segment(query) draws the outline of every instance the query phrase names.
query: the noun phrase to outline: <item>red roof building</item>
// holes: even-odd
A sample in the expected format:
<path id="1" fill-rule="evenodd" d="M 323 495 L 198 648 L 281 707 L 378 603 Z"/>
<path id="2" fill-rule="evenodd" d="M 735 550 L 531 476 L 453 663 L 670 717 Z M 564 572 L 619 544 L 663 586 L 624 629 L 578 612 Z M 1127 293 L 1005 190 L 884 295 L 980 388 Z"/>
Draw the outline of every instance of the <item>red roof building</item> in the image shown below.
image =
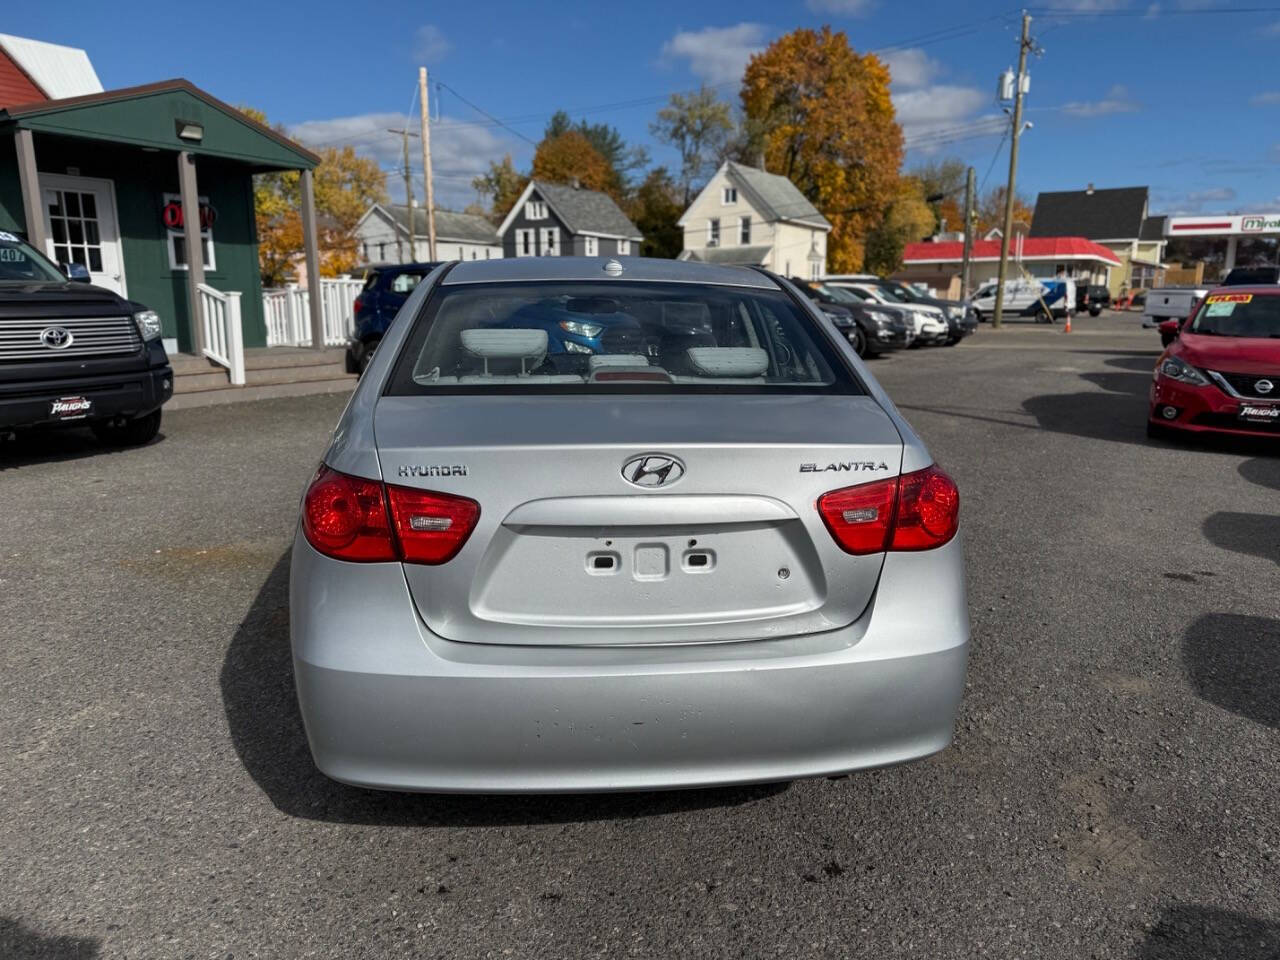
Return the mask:
<path id="1" fill-rule="evenodd" d="M 1120 259 L 1107 247 L 1082 237 L 1036 237 L 1017 235 L 1010 241 L 1008 277 L 1013 278 L 1025 273 L 1042 280 L 1064 275 L 1083 283 L 1108 284 L 1111 269 L 1123 267 Z M 960 273 L 963 260 L 963 242 L 923 242 L 908 244 L 903 252 L 903 267 L 893 277 L 904 282 L 925 283 L 941 295 L 956 297 L 960 296 Z M 972 288 L 996 278 L 1000 253 L 1000 240 L 974 240 L 971 256 Z"/>

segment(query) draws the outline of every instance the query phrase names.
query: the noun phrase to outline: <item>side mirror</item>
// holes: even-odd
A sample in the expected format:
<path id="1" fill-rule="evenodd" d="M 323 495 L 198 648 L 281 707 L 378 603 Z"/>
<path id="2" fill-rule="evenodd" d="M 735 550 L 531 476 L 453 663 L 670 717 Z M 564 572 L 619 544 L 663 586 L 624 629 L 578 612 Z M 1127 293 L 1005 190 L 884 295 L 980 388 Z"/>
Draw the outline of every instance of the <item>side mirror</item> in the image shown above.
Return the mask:
<path id="1" fill-rule="evenodd" d="M 1176 338 L 1181 325 L 1180 321 L 1174 320 L 1164 320 L 1157 326 L 1162 336 L 1167 336 L 1171 338 Z"/>
<path id="2" fill-rule="evenodd" d="M 83 264 L 73 262 L 60 264 L 63 273 L 71 282 L 91 283 L 91 277 L 88 268 Z"/>

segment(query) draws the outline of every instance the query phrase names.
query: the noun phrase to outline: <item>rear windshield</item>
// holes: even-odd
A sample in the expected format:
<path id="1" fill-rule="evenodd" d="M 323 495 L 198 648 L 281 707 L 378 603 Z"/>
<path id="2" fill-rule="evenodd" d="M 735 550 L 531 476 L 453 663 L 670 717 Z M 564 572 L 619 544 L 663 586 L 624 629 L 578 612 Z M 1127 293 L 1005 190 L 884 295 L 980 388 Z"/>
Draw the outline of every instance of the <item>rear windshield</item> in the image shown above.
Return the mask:
<path id="1" fill-rule="evenodd" d="M 1247 338 L 1280 338 L 1280 295 L 1239 293 L 1210 294 L 1201 306 L 1191 325 L 1191 331 L 1197 334 Z"/>
<path id="2" fill-rule="evenodd" d="M 783 292 L 727 286 L 606 281 L 473 284 L 437 287 L 423 307 L 397 361 L 387 392 L 393 396 L 444 393 L 714 392 L 747 393 L 795 392 L 848 393 L 864 392 L 815 322 Z"/>

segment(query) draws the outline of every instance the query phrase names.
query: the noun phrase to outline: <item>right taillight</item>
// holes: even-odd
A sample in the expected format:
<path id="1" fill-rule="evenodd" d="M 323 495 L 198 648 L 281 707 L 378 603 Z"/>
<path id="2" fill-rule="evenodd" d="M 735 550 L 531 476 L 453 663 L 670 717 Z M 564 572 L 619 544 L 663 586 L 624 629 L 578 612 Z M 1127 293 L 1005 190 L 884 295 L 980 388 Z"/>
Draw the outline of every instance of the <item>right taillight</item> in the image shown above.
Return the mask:
<path id="1" fill-rule="evenodd" d="M 455 557 L 473 531 L 480 512 L 479 503 L 467 498 L 397 486 L 385 486 L 381 482 L 349 476 L 322 465 L 304 496 L 302 515 L 303 532 L 308 542 L 320 552 L 337 559 L 359 562 L 399 561 L 408 563 L 441 564 Z"/>
<path id="2" fill-rule="evenodd" d="M 922 470 L 892 478 L 831 491 L 818 499 L 817 508 L 825 524 L 835 540 L 846 552 L 857 555 L 873 554 L 887 550 L 912 551 L 931 549 L 949 542 L 958 530 L 959 492 L 953 480 L 937 466 L 931 466 Z"/>

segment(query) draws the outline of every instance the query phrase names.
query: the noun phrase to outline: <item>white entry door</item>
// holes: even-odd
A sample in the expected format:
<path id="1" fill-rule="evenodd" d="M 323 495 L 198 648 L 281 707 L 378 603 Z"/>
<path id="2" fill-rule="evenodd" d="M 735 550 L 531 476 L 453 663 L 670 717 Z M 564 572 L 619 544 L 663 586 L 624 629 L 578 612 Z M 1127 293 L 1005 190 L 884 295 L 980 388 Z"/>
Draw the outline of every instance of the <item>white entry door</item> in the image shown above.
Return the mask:
<path id="1" fill-rule="evenodd" d="M 59 263 L 78 263 L 87 267 L 94 284 L 125 295 L 126 288 L 113 182 L 106 180 L 58 175 L 40 174 L 48 257 Z"/>

